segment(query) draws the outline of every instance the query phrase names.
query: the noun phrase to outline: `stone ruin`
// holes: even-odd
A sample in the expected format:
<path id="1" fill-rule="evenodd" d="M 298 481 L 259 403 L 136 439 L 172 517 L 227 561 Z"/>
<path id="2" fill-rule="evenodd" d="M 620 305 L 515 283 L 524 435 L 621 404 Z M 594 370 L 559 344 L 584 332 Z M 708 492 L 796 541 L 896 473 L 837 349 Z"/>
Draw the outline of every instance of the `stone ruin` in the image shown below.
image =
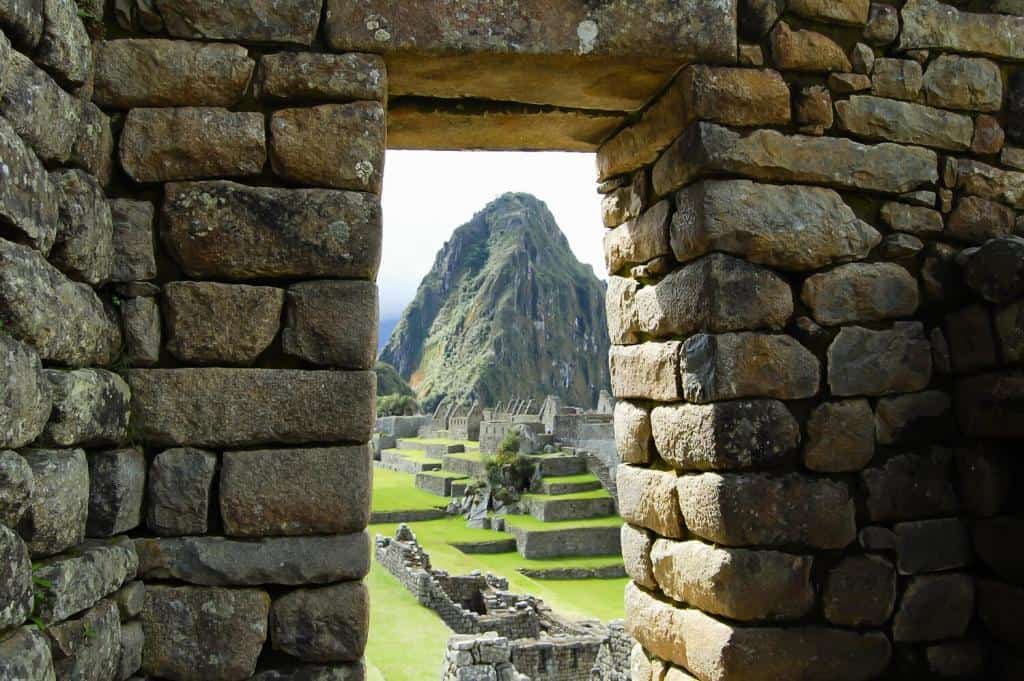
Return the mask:
<path id="1" fill-rule="evenodd" d="M 607 300 L 625 561 L 631 573 L 626 624 L 644 647 L 633 659 L 633 679 L 731 680 L 921 678 L 1015 679 L 1024 676 L 1021 461 L 1016 452 L 1024 436 L 1024 227 L 1024 15 L 1015 0 L 787 0 L 474 1 L 468 0 L 0 0 L 0 566 L 0 679 L 125 678 L 135 673 L 175 680 L 361 679 L 367 603 L 361 580 L 369 566 L 369 448 L 374 416 L 375 282 L 381 247 L 380 195 L 385 148 L 596 150 L 609 280 Z M 312 620 L 337 622 L 338 636 L 313 642 L 298 634 Z"/>

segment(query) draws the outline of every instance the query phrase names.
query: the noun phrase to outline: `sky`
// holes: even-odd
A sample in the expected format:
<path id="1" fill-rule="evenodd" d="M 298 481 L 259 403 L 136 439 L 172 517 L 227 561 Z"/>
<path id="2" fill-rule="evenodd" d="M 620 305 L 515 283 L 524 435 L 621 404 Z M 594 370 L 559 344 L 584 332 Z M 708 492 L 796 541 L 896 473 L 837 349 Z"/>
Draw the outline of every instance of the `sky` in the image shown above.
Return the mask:
<path id="1" fill-rule="evenodd" d="M 384 230 L 382 267 L 378 278 L 382 320 L 396 318 L 413 298 L 419 283 L 430 270 L 436 254 L 458 226 L 467 222 L 490 201 L 507 191 L 532 193 L 546 203 L 566 236 L 575 255 L 581 262 L 592 265 L 597 276 L 605 279 L 602 244 L 603 232 L 599 196 L 596 191 L 596 170 L 594 154 L 551 152 L 483 152 L 389 151 L 386 158 L 383 198 Z"/>

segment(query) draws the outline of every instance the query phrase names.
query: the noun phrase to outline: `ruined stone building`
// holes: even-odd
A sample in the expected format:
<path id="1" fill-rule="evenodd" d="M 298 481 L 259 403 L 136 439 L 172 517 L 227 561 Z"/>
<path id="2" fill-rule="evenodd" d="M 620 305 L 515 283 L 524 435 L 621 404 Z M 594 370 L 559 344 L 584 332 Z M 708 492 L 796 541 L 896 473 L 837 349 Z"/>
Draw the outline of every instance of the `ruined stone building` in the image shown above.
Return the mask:
<path id="1" fill-rule="evenodd" d="M 1024 432 L 1024 10 L 1016 0 L 502 0 L 0 0 L 0 680 L 125 679 L 135 675 L 178 681 L 361 680 L 368 623 L 369 513 L 382 171 L 386 148 L 596 150 L 610 282 L 607 297 L 623 552 L 633 582 L 626 593 L 626 627 L 638 641 L 630 672 L 636 681 L 742 681 L 1024 677 L 1021 446 Z M 322 636 L 306 635 L 313 622 L 330 622 Z"/>

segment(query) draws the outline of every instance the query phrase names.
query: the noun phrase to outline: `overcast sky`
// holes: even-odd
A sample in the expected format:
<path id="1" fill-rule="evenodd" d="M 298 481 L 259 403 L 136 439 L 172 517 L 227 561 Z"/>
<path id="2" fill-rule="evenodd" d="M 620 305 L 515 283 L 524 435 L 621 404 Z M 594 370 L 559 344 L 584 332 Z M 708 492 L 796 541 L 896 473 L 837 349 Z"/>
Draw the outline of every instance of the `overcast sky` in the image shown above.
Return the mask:
<path id="1" fill-rule="evenodd" d="M 413 297 L 419 283 L 431 268 L 435 255 L 456 228 L 467 222 L 490 201 L 507 191 L 532 193 L 546 203 L 566 236 L 576 256 L 581 262 L 592 265 L 597 276 L 605 279 L 602 246 L 603 231 L 593 154 L 570 153 L 389 151 L 386 158 L 383 200 L 384 220 L 383 261 L 378 279 L 383 319 L 398 317 Z"/>

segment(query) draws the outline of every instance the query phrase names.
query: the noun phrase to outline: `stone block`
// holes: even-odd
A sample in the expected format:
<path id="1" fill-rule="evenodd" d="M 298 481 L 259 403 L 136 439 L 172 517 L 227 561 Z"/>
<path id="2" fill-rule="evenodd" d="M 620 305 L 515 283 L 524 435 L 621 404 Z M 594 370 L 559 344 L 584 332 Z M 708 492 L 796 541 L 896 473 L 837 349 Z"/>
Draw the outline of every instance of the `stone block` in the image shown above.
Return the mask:
<path id="1" fill-rule="evenodd" d="M 263 44 L 292 44 L 308 46 L 315 39 L 321 16 L 322 0 L 227 0 L 212 6 L 203 0 L 155 0 L 155 5 L 169 34 L 176 38 L 223 40 L 236 40 L 244 43 Z"/>
<path id="2" fill-rule="evenodd" d="M 881 241 L 881 235 L 872 227 L 858 218 L 836 192 L 823 188 L 768 185 L 742 180 L 703 181 L 679 192 L 676 197 L 677 209 L 671 224 L 671 246 L 677 259 L 684 262 L 713 251 L 723 251 L 756 263 L 779 269 L 799 271 L 817 269 L 833 263 L 862 258 Z"/>
<path id="3" fill-rule="evenodd" d="M 139 580 L 134 580 L 127 583 L 110 597 L 117 605 L 122 622 L 136 618 L 141 612 L 144 606 L 145 584 Z"/>
<path id="4" fill-rule="evenodd" d="M 968 53 L 1014 60 L 1024 59 L 1024 41 L 1020 37 L 1024 31 L 1024 18 L 990 13 L 973 13 L 960 11 L 936 0 L 912 0 L 904 5 L 901 11 L 903 29 L 900 38 L 900 50 L 921 49 Z"/>
<path id="5" fill-rule="evenodd" d="M 919 98 L 923 84 L 923 72 L 920 64 L 914 60 L 906 59 L 879 58 L 875 60 L 871 71 L 872 87 L 871 93 L 877 97 L 889 98 L 901 100 L 915 101 Z"/>
<path id="6" fill-rule="evenodd" d="M 615 345 L 637 343 L 639 339 L 635 332 L 638 322 L 635 300 L 635 296 L 640 288 L 639 282 L 634 279 L 610 275 L 607 281 L 607 287 L 605 293 L 605 311 L 607 319 L 608 331 L 611 343 Z"/>
<path id="7" fill-rule="evenodd" d="M 145 674 L 184 681 L 199 681 L 245 679 L 254 674 L 258 657 L 267 636 L 267 623 L 271 602 L 266 592 L 254 589 L 237 589 L 182 587 L 151 585 L 147 589 L 141 620 L 146 633 L 142 669 Z M 230 646 L 223 645 L 227 641 L 232 641 Z"/>
<path id="8" fill-rule="evenodd" d="M 347 102 L 357 100 L 385 101 L 387 95 L 387 73 L 383 58 L 377 55 L 352 53 L 344 54 L 325 54 L 310 52 L 281 52 L 261 56 L 256 88 L 261 98 L 274 100 L 332 102 Z"/>
<path id="9" fill-rule="evenodd" d="M 297 589 L 273 601 L 270 624 L 272 648 L 308 662 L 356 662 L 361 660 L 367 641 L 369 625 L 369 594 L 362 582 L 348 582 L 316 589 Z"/>
<path id="10" fill-rule="evenodd" d="M 770 36 L 771 52 L 775 65 L 783 71 L 820 72 L 850 72 L 852 67 L 843 49 L 829 37 L 815 31 L 800 29 L 794 30 L 784 21 L 779 21 L 772 30 Z M 832 2 L 831 7 L 838 6 Z"/>
<path id="11" fill-rule="evenodd" d="M 898 202 L 886 202 L 880 212 L 881 219 L 894 230 L 923 236 L 941 233 L 944 228 L 942 214 L 932 209 L 919 206 L 912 206 Z"/>
<path id="12" fill-rule="evenodd" d="M 373 372 L 316 371 L 208 368 L 204 369 L 133 370 L 128 373 L 133 396 L 132 412 L 142 438 L 153 445 L 185 445 L 219 447 L 257 446 L 264 444 L 298 444 L 332 442 L 369 442 L 374 420 L 373 408 L 376 380 Z"/>
<path id="13" fill-rule="evenodd" d="M 82 369 L 71 371 L 47 369 L 43 371 L 48 383 L 53 405 L 50 418 L 38 441 L 42 445 L 60 447 L 93 447 L 114 446 L 122 443 L 127 436 L 130 413 L 130 392 L 127 384 L 119 375 L 109 371 L 94 369 Z"/>
<path id="14" fill-rule="evenodd" d="M 893 637 L 896 642 L 914 642 L 933 641 L 963 636 L 974 613 L 975 603 L 974 578 L 964 574 L 945 574 L 914 577 L 910 581 L 903 594 L 893 620 Z"/>
<path id="15" fill-rule="evenodd" d="M 143 452 L 137 449 L 122 449 L 88 454 L 90 481 L 89 508 L 86 534 L 92 537 L 109 537 L 129 531 L 140 524 L 146 476 L 146 460 Z"/>
<path id="16" fill-rule="evenodd" d="M 98 42 L 96 46 L 96 79 L 94 101 L 108 109 L 128 109 L 140 107 L 212 106 L 232 107 L 241 99 L 252 75 L 255 65 L 244 47 L 238 45 L 159 39 L 118 39 Z"/>
<path id="17" fill-rule="evenodd" d="M 1008 363 L 1017 364 L 1024 362 L 1024 302 L 1017 302 L 997 311 L 995 315 L 995 327 L 1004 360 Z"/>
<path id="18" fill-rule="evenodd" d="M 617 485 L 619 513 L 625 521 L 639 527 L 648 528 L 663 537 L 682 538 L 685 532 L 676 491 L 676 476 L 675 472 L 642 468 L 623 464 L 618 467 L 617 476 Z"/>
<path id="19" fill-rule="evenodd" d="M 6 634 L 0 638 L 0 681 L 56 681 L 50 648 L 46 636 L 34 626 L 24 626 Z"/>
<path id="20" fill-rule="evenodd" d="M 812 558 L 775 551 L 723 548 L 709 545 L 699 541 L 676 541 L 657 539 L 651 552 L 654 574 L 661 591 L 671 598 L 706 612 L 745 622 L 766 621 L 783 621 L 801 618 L 815 606 L 815 595 L 811 580 Z"/>
<path id="21" fill-rule="evenodd" d="M 930 105 L 945 108 L 973 111 L 996 112 L 1002 108 L 1003 96 L 1003 82 L 998 65 L 987 59 L 944 54 L 939 56 L 930 63 L 924 78 L 924 93 L 926 102 Z"/>
<path id="22" fill-rule="evenodd" d="M 693 471 L 728 470 L 773 467 L 785 462 L 787 454 L 796 448 L 800 441 L 800 426 L 782 401 L 766 400 L 736 400 L 703 405 L 691 404 L 666 405 L 655 407 L 651 413 L 651 423 L 657 451 L 664 461 L 678 470 Z"/>
<path id="23" fill-rule="evenodd" d="M 924 441 L 937 441 L 950 434 L 950 414 L 952 407 L 952 400 L 945 392 L 933 390 L 882 398 L 878 401 L 875 413 L 875 431 L 878 442 L 882 444 L 903 444 Z"/>
<path id="24" fill-rule="evenodd" d="M 648 175 L 644 169 L 633 174 L 632 179 L 623 186 L 615 189 L 603 197 L 601 203 L 602 221 L 605 227 L 612 228 L 639 217 L 649 202 L 649 193 L 650 189 Z"/>
<path id="25" fill-rule="evenodd" d="M 905 392 L 916 392 L 927 387 L 931 379 L 932 363 L 930 344 L 925 336 L 922 324 L 917 322 L 897 322 L 888 330 L 873 330 L 861 327 L 843 327 L 828 349 L 828 380 L 833 395 L 840 396 L 865 395 L 882 395 Z"/>
<path id="26" fill-rule="evenodd" d="M 159 306 L 155 299 L 147 297 L 136 297 L 122 300 L 120 305 L 123 327 L 126 357 L 132 366 L 139 367 L 153 366 L 159 362 L 162 337 Z"/>
<path id="27" fill-rule="evenodd" d="M 679 354 L 681 343 L 673 341 L 661 343 L 650 342 L 631 346 L 612 346 L 610 350 L 610 362 L 612 391 L 616 398 L 624 398 L 649 399 L 663 401 L 675 401 L 681 398 L 678 375 L 679 367 Z"/>
<path id="28" fill-rule="evenodd" d="M 113 266 L 114 254 L 113 238 L 114 234 L 110 208 L 99 182 L 86 172 L 79 170 L 68 170 L 51 173 L 51 179 L 59 198 L 59 225 L 54 245 L 48 259 L 72 279 L 96 286 L 109 280 Z"/>
<path id="29" fill-rule="evenodd" d="M 282 334 L 282 345 L 285 353 L 318 365 L 352 369 L 372 369 L 376 358 L 378 326 L 378 300 L 377 287 L 373 282 L 357 281 L 310 281 L 291 285 L 287 291 L 285 324 Z"/>
<path id="30" fill-rule="evenodd" d="M 1024 238 L 1013 236 L 991 239 L 970 256 L 967 262 L 965 277 L 968 286 L 988 301 L 997 304 L 1005 304 L 1024 296 Z"/>
<path id="31" fill-rule="evenodd" d="M 898 568 L 900 573 L 904 575 L 943 571 L 967 566 L 972 560 L 972 552 L 970 539 L 965 522 L 956 518 L 897 523 L 893 529 L 897 537 Z"/>
<path id="32" fill-rule="evenodd" d="M 238 280 L 261 278 L 303 278 L 332 277 L 373 280 L 376 276 L 381 252 L 382 224 L 379 198 L 364 193 L 309 189 L 302 190 L 244 186 L 229 182 L 168 184 L 163 209 L 163 236 L 169 252 L 190 277 Z"/>
<path id="33" fill-rule="evenodd" d="M 40 359 L 32 347 L 0 333 L 0 384 L 4 385 L 4 391 L 0 401 L 0 448 L 20 448 L 34 441 L 42 431 L 49 418 L 52 402 Z M 0 523 L 2 523 L 4 514 L 0 514 Z"/>
<path id="34" fill-rule="evenodd" d="M 956 398 L 959 424 L 963 432 L 969 436 L 992 438 L 1019 438 L 1024 436 L 1024 408 L 1021 397 L 1024 393 L 1024 374 L 1017 372 L 1012 373 L 989 373 L 961 380 L 958 385 Z"/>
<path id="35" fill-rule="evenodd" d="M 974 129 L 972 118 L 967 116 L 913 103 L 862 95 L 854 95 L 847 100 L 836 102 L 836 109 L 839 127 L 856 136 L 871 140 L 877 140 L 932 147 L 953 151 L 965 151 L 971 147 Z"/>
<path id="36" fill-rule="evenodd" d="M 634 265 L 643 264 L 655 258 L 672 254 L 669 242 L 669 222 L 672 212 L 672 203 L 665 199 L 651 207 L 636 219 L 630 220 L 606 233 L 604 237 L 605 263 L 610 274 L 617 274 Z"/>
<path id="37" fill-rule="evenodd" d="M 48 254 L 54 242 L 58 225 L 58 195 L 43 165 L 6 119 L 0 117 L 0 152 L 10 172 L 0 187 L 0 216 L 12 237 L 37 249 L 44 255 Z"/>
<path id="38" fill-rule="evenodd" d="M 12 50 L 9 54 L 6 67 L 6 86 L 0 100 L 0 113 L 17 133 L 36 153 L 45 164 L 65 164 L 70 160 L 72 150 L 81 122 L 81 105 L 78 99 L 66 92 L 44 71 L 27 56 Z M 60 0 L 46 0 L 54 3 Z"/>
<path id="39" fill-rule="evenodd" d="M 801 297 L 818 323 L 830 326 L 848 323 L 865 322 L 912 316 L 917 309 L 919 302 L 918 286 L 916 280 L 904 267 L 891 263 L 850 263 L 826 272 L 813 275 L 804 281 Z"/>
<path id="40" fill-rule="evenodd" d="M 71 150 L 71 163 L 88 171 L 105 187 L 110 184 L 113 168 L 114 146 L 114 137 L 110 117 L 90 101 L 80 101 L 80 126 Z"/>
<path id="41" fill-rule="evenodd" d="M 252 677 L 252 681 L 365 681 L 366 677 L 365 663 L 361 661 L 353 664 L 324 666 L 314 665 L 299 665 L 288 669 L 263 671 Z"/>
<path id="42" fill-rule="evenodd" d="M 897 594 L 897 574 L 891 563 L 881 557 L 857 555 L 845 558 L 829 571 L 823 595 L 823 609 L 826 618 L 831 624 L 848 627 L 881 627 L 892 614 Z"/>
<path id="43" fill-rule="evenodd" d="M 825 402 L 814 409 L 807 423 L 807 439 L 803 455 L 804 463 L 810 470 L 826 473 L 849 472 L 862 470 L 874 456 L 875 446 L 875 431 L 874 416 L 869 402 L 865 399 Z"/>
<path id="44" fill-rule="evenodd" d="M 625 569 L 627 574 L 632 581 L 639 585 L 652 590 L 657 588 L 657 582 L 654 575 L 651 556 L 655 535 L 648 530 L 624 523 L 621 530 L 621 547 Z"/>
<path id="45" fill-rule="evenodd" d="M 904 193 L 938 181 L 938 159 L 934 151 L 888 143 L 870 146 L 842 138 L 788 135 L 772 130 L 761 130 L 744 133 L 709 123 L 694 123 L 660 157 L 651 172 L 655 196 L 664 196 L 702 176 L 722 174 L 736 174 L 755 180 L 814 184 L 887 193 Z"/>
<path id="46" fill-rule="evenodd" d="M 267 157 L 263 115 L 256 112 L 232 112 L 222 108 L 208 107 L 182 107 L 178 108 L 137 108 L 130 111 L 126 118 L 119 146 L 121 165 L 130 178 L 139 183 L 224 177 L 246 177 L 260 174 Z"/>
<path id="47" fill-rule="evenodd" d="M 177 535 L 204 534 L 207 530 L 210 498 L 217 461 L 215 454 L 201 450 L 187 448 L 167 450 L 156 455 L 150 467 L 148 479 L 147 524 L 150 530 L 159 535 Z"/>
<path id="48" fill-rule="evenodd" d="M 121 632 L 116 606 L 111 601 L 103 601 L 78 618 L 49 626 L 45 632 L 50 645 L 56 674 L 58 679 L 113 679 L 117 673 L 120 656 Z"/>
<path id="49" fill-rule="evenodd" d="M 866 0 L 842 0 L 838 2 L 830 2 L 826 0 L 793 0 L 787 6 L 788 10 L 800 16 L 820 22 L 859 26 L 864 26 L 868 22 L 870 3 Z"/>
<path id="50" fill-rule="evenodd" d="M 953 370 L 958 373 L 971 373 L 996 366 L 999 360 L 996 340 L 994 336 L 991 317 L 987 306 L 975 304 L 963 308 L 946 316 L 944 325 L 946 338 L 949 342 Z"/>
<path id="51" fill-rule="evenodd" d="M 88 464 L 83 450 L 53 450 L 31 449 L 22 452 L 32 470 L 33 478 L 33 493 L 31 505 L 22 518 L 18 530 L 28 545 L 33 558 L 50 556 L 80 543 L 84 539 L 88 509 L 89 485 Z"/>
<path id="52" fill-rule="evenodd" d="M 614 408 L 614 427 L 616 446 L 620 459 L 623 463 L 630 463 L 643 464 L 649 463 L 653 452 L 652 443 L 651 418 L 649 410 L 635 403 L 624 400 L 618 400 Z"/>
<path id="53" fill-rule="evenodd" d="M 15 531 L 0 523 L 0 632 L 20 625 L 26 621 L 34 609 L 33 592 L 33 570 L 27 546 Z M 2 674 L 2 663 L 0 663 L 0 674 Z M 0 643 L 0 651 L 4 645 Z"/>
<path id="54" fill-rule="evenodd" d="M 853 73 L 831 73 L 828 78 L 828 86 L 831 92 L 838 95 L 848 95 L 854 93 L 868 91 L 871 87 L 871 80 L 869 76 L 865 74 Z"/>
<path id="55" fill-rule="evenodd" d="M 113 226 L 114 254 L 110 277 L 110 281 L 121 282 L 148 281 L 155 278 L 157 274 L 153 225 L 154 221 L 154 206 L 151 202 L 125 199 L 114 199 L 109 202 Z"/>
<path id="56" fill-rule="evenodd" d="M 882 465 L 869 468 L 861 472 L 861 479 L 867 491 L 866 504 L 869 518 L 874 522 L 900 521 L 956 514 L 959 505 L 951 479 L 950 460 L 949 454 L 938 450 L 930 455 L 902 454 L 892 457 Z"/>
<path id="57" fill-rule="evenodd" d="M 42 34 L 44 19 L 42 2 L 38 0 L 14 0 L 4 3 L 0 9 L 0 25 L 18 48 L 27 52 L 35 48 Z"/>
<path id="58" fill-rule="evenodd" d="M 348 104 L 328 104 L 307 108 L 282 109 L 274 112 L 270 122 L 270 158 L 275 173 L 285 179 L 297 183 L 379 193 L 382 185 L 386 134 L 386 114 L 381 104 L 376 102 L 357 102 Z"/>
<path id="59" fill-rule="evenodd" d="M 1000 203 L 975 196 L 963 196 L 949 217 L 947 227 L 949 235 L 959 240 L 980 245 L 993 238 L 1009 236 L 1014 233 L 1015 223 L 1015 214 L 1012 209 Z"/>
<path id="60" fill-rule="evenodd" d="M 683 398 L 690 402 L 701 404 L 716 401 L 749 397 L 768 397 L 786 400 L 809 398 L 819 393 L 820 366 L 816 357 L 796 340 L 786 335 L 747 333 L 724 334 L 698 334 L 689 338 L 682 346 L 679 356 L 679 372 Z"/>
<path id="61" fill-rule="evenodd" d="M 370 567 L 370 541 L 366 531 L 354 534 L 308 537 L 286 537 L 239 541 L 216 537 L 188 537 L 177 539 L 137 539 L 135 543 L 140 562 L 139 577 L 149 579 L 175 579 L 194 584 L 209 586 L 250 586 L 268 584 L 295 586 L 357 580 L 366 576 Z"/>
<path id="62" fill-rule="evenodd" d="M 83 85 L 92 80 L 93 74 L 93 55 L 90 37 L 80 16 L 78 3 L 66 0 L 44 0 L 43 7 L 45 21 L 42 35 L 34 56 L 35 61 L 55 76 L 58 80 L 72 88 Z"/>
<path id="63" fill-rule="evenodd" d="M 832 97 L 829 91 L 823 86 L 816 85 L 803 87 L 798 93 L 794 106 L 794 121 L 800 125 L 800 131 L 812 134 L 820 134 L 832 127 L 834 120 Z"/>
<path id="64" fill-rule="evenodd" d="M 15 452 L 11 451 L 0 450 L 0 525 L 16 529 L 22 517 L 29 508 L 33 493 L 34 485 L 32 469 L 23 457 Z"/>
<path id="65" fill-rule="evenodd" d="M 137 621 L 121 623 L 121 633 L 118 669 L 116 680 L 123 681 L 128 679 L 141 669 L 143 652 L 145 643 L 145 633 L 141 622 Z"/>
<path id="66" fill-rule="evenodd" d="M 825 549 L 844 548 L 856 539 L 854 504 L 846 485 L 828 480 L 796 474 L 773 476 L 762 474 L 730 474 L 704 473 L 697 475 L 680 476 L 677 486 L 682 514 L 688 530 L 695 535 L 724 546 L 780 546 L 795 545 Z"/>
<path id="67" fill-rule="evenodd" d="M 1004 203 L 1018 209 L 1024 208 L 1024 172 L 1005 170 L 977 161 L 966 159 L 959 159 L 957 165 L 956 188 L 968 194 Z"/>
<path id="68" fill-rule="evenodd" d="M 46 625 L 59 622 L 90 608 L 119 589 L 126 581 L 134 577 L 138 566 L 138 559 L 130 541 L 122 539 L 114 541 L 87 540 L 74 554 L 57 556 L 38 563 L 34 571 L 34 577 L 51 585 L 41 590 L 41 597 L 36 605 L 36 614 Z M 110 602 L 116 613 L 116 605 Z"/>
<path id="69" fill-rule="evenodd" d="M 869 15 L 869 20 L 864 32 L 864 38 L 870 45 L 881 46 L 888 45 L 895 41 L 899 34 L 900 28 L 898 9 L 891 5 L 886 4 L 872 3 Z"/>

